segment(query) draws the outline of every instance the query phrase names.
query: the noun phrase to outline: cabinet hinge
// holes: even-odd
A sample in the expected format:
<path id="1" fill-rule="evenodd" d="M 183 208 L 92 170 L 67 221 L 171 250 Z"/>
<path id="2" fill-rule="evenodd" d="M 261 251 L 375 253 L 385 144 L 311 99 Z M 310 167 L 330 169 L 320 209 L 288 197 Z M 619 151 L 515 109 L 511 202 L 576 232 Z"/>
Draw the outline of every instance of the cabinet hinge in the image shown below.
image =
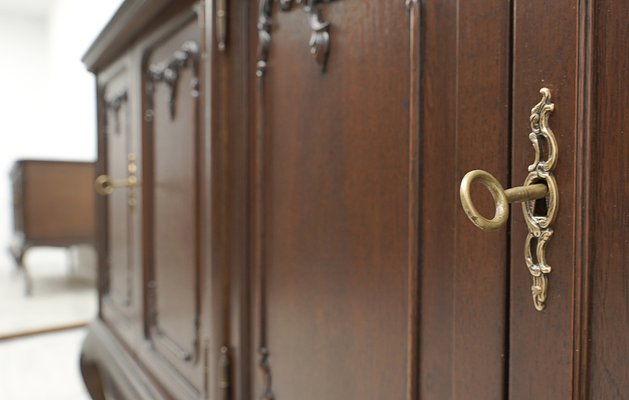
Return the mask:
<path id="1" fill-rule="evenodd" d="M 203 385 L 204 399 L 206 400 L 210 398 L 209 387 L 209 378 L 210 374 L 209 367 L 209 340 L 205 339 L 203 342 L 202 354 L 203 366 Z"/>
<path id="2" fill-rule="evenodd" d="M 222 346 L 220 350 L 219 361 L 219 378 L 218 382 L 219 386 L 219 400 L 231 400 L 231 388 L 232 384 L 231 379 L 231 361 L 230 350 L 228 346 Z"/>
<path id="3" fill-rule="evenodd" d="M 215 16 L 216 36 L 219 51 L 223 52 L 226 50 L 227 40 L 227 5 L 226 0 L 216 0 Z"/>

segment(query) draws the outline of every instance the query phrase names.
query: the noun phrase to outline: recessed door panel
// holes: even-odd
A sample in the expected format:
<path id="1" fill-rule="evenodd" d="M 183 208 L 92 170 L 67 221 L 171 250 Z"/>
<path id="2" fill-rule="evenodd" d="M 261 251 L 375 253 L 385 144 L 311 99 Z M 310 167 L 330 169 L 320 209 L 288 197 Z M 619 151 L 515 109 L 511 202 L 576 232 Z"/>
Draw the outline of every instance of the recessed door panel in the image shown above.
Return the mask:
<path id="1" fill-rule="evenodd" d="M 411 44 L 415 16 L 401 2 L 397 5 L 368 1 L 337 1 L 306 8 L 298 3 L 282 10 L 276 1 L 261 5 L 257 71 L 255 154 L 253 206 L 254 224 L 254 260 L 255 368 L 253 397 L 271 399 L 401 399 L 412 394 L 409 371 L 413 369 L 414 275 L 417 263 L 412 249 L 417 239 L 412 204 L 418 200 L 413 173 L 416 161 L 412 77 L 414 62 Z M 317 32 L 316 26 L 328 27 Z"/>
<path id="2" fill-rule="evenodd" d="M 98 197 L 106 203 L 107 245 L 107 256 L 104 260 L 106 277 L 102 302 L 103 315 L 129 343 L 136 343 L 138 339 L 140 300 L 141 296 L 138 292 L 141 264 L 140 215 L 139 188 L 122 186 Z M 113 181 L 120 182 L 127 181 L 130 175 L 137 177 L 139 173 L 137 166 L 139 154 L 138 135 L 134 129 L 132 115 L 132 104 L 135 94 L 130 83 L 130 73 L 128 65 L 128 57 L 124 56 L 99 76 L 100 92 L 100 126 L 102 138 L 104 144 L 105 170 L 98 173 Z"/>
<path id="3" fill-rule="evenodd" d="M 114 302 L 121 307 L 128 307 L 131 302 L 131 270 L 133 247 L 131 243 L 131 235 L 130 230 L 132 226 L 131 215 L 132 211 L 129 206 L 127 189 L 122 188 L 122 190 L 116 190 L 110 195 L 108 204 L 109 220 L 109 241 L 110 245 L 109 258 L 110 265 L 109 272 L 109 294 Z M 131 151 L 131 134 L 128 123 L 129 109 L 126 98 L 128 95 L 126 85 L 116 85 L 116 80 L 109 83 L 105 92 L 106 132 L 108 139 L 108 174 L 119 179 L 125 179 L 128 173 L 128 156 Z M 122 75 L 119 80 L 125 79 Z"/>
<path id="4" fill-rule="evenodd" d="M 151 173 L 150 180 L 146 186 L 147 203 L 150 204 L 148 234 L 150 242 L 147 263 L 147 332 L 156 351 L 169 363 L 187 378 L 198 391 L 201 386 L 200 334 L 201 268 L 200 166 L 199 73 L 200 34 L 196 20 L 188 18 L 186 22 L 163 34 L 153 46 L 145 50 L 144 77 L 145 101 L 144 107 L 145 125 L 145 141 L 149 153 Z"/>

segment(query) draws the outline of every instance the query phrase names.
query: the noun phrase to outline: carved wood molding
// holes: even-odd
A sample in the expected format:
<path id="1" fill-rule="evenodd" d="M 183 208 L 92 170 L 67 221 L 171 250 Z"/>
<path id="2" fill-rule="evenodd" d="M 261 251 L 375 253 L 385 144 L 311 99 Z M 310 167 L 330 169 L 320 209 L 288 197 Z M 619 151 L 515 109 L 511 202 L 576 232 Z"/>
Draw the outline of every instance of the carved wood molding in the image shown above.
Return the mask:
<path id="1" fill-rule="evenodd" d="M 269 358 L 269 352 L 265 345 L 259 348 L 259 352 L 260 360 L 259 364 L 263 372 L 264 378 L 264 387 L 262 395 L 260 400 L 275 400 L 275 396 L 272 387 L 272 376 L 270 363 Z"/>
<path id="2" fill-rule="evenodd" d="M 171 120 L 175 118 L 176 112 L 176 105 L 178 90 L 178 83 L 182 70 L 188 67 L 192 67 L 191 95 L 197 99 L 199 95 L 199 77 L 198 68 L 199 45 L 194 41 L 186 41 L 173 55 L 170 59 L 150 65 L 148 68 L 148 79 L 147 92 L 150 98 L 152 98 L 156 84 L 161 82 L 166 84 L 169 89 L 169 96 L 168 98 Z"/>
<path id="3" fill-rule="evenodd" d="M 128 99 L 128 95 L 126 89 L 120 93 L 114 96 L 110 100 L 104 99 L 105 108 L 106 112 L 111 112 L 113 116 L 114 120 L 114 130 L 116 133 L 120 133 L 120 119 L 119 112 L 121 108 L 123 103 L 126 103 Z"/>
<path id="4" fill-rule="evenodd" d="M 325 72 L 330 48 L 330 23 L 324 20 L 321 15 L 320 4 L 333 2 L 338 0 L 279 0 L 280 10 L 285 12 L 290 11 L 294 2 L 303 6 L 303 10 L 308 14 L 308 22 L 312 32 L 309 42 L 310 52 L 321 67 L 322 72 Z M 272 19 L 271 17 L 273 0 L 260 0 L 259 5 L 258 29 L 259 37 L 258 59 L 257 66 L 257 75 L 264 75 L 266 69 L 270 48 L 271 41 Z"/>

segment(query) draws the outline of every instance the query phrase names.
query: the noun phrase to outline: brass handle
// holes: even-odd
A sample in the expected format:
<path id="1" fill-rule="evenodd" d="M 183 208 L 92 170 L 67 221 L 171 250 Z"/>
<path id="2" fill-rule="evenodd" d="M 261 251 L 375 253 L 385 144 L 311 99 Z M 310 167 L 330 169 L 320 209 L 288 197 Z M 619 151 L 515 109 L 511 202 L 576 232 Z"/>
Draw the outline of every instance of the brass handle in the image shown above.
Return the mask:
<path id="1" fill-rule="evenodd" d="M 96 178 L 94 185 L 96 192 L 101 195 L 111 195 L 115 189 L 125 187 L 133 187 L 137 186 L 137 178 L 134 176 L 130 176 L 125 180 L 115 180 L 111 179 L 108 175 L 101 175 Z"/>
<path id="2" fill-rule="evenodd" d="M 137 172 L 136 157 L 134 153 L 130 153 L 128 156 L 128 177 L 124 180 L 116 180 L 112 179 L 107 175 L 101 175 L 97 177 L 94 184 L 95 186 L 95 191 L 99 194 L 105 196 L 111 195 L 115 189 L 125 187 L 130 189 L 127 194 L 127 202 L 132 211 L 134 210 L 137 202 L 135 192 L 133 189 L 140 185 L 136 174 Z"/>
<path id="3" fill-rule="evenodd" d="M 504 190 L 502 186 L 494 176 L 483 170 L 474 170 L 467 173 L 461 182 L 460 189 L 460 197 L 463 208 L 466 214 L 472 223 L 482 230 L 487 231 L 493 231 L 498 229 L 504 225 L 508 219 L 509 215 L 509 208 L 508 203 L 519 203 L 544 198 L 548 191 L 546 185 L 539 183 L 515 187 Z M 475 181 L 477 181 L 485 186 L 491 194 L 495 202 L 495 216 L 490 220 L 481 215 L 475 207 L 471 198 L 470 190 L 471 184 Z"/>

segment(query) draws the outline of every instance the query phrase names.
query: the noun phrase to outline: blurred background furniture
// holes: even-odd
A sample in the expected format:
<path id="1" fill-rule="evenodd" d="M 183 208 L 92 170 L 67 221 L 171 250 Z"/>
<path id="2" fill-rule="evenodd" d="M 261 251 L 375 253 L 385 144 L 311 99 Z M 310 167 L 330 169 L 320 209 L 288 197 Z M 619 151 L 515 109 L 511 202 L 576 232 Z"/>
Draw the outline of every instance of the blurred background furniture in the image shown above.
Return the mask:
<path id="1" fill-rule="evenodd" d="M 16 262 L 18 268 L 23 272 L 25 279 L 25 290 L 27 295 L 32 294 L 32 282 L 24 261 L 25 252 L 30 248 L 38 246 L 67 247 L 84 244 L 93 244 L 95 233 L 94 192 L 93 188 L 94 162 L 39 160 L 17 160 L 10 174 L 13 188 L 14 235 L 9 250 Z"/>

